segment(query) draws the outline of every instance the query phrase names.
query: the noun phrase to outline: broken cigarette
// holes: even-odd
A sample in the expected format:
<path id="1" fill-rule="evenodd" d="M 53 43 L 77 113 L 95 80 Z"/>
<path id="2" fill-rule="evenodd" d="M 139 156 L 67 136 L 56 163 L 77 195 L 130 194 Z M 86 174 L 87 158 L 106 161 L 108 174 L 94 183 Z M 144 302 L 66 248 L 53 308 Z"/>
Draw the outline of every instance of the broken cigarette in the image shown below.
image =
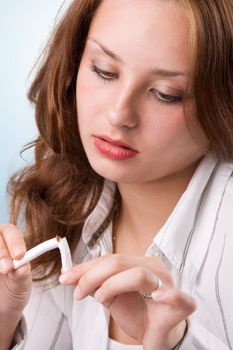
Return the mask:
<path id="1" fill-rule="evenodd" d="M 62 265 L 62 270 L 63 272 L 69 269 L 73 266 L 72 261 L 71 255 L 68 243 L 66 239 L 67 238 L 62 238 L 58 236 L 55 237 L 57 238 L 53 238 L 42 243 L 38 245 L 27 251 L 22 259 L 14 259 L 13 261 L 13 265 L 14 269 L 17 269 L 43 254 L 47 252 L 56 248 L 60 250 Z"/>

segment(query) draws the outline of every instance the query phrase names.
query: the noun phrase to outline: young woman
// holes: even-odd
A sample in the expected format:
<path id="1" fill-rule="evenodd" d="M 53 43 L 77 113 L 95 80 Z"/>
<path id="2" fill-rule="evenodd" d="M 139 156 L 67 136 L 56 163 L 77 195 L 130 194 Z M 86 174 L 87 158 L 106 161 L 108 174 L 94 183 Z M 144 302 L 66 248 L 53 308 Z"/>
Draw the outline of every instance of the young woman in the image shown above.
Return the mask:
<path id="1" fill-rule="evenodd" d="M 233 348 L 232 296 L 233 292 L 232 260 L 233 232 L 232 208 L 233 196 L 232 172 L 233 168 L 233 6 L 230 0 L 116 0 L 74 0 L 48 44 L 44 60 L 29 92 L 29 98 L 35 105 L 39 136 L 31 146 L 35 147 L 35 164 L 11 178 L 12 206 L 12 224 L 0 226 L 0 287 L 1 291 L 0 312 L 0 349 L 77 349 L 81 350 L 130 349 L 158 350 L 179 349 L 224 350 Z M 62 275 L 59 253 L 54 251 L 16 270 L 12 269 L 12 259 L 21 258 L 27 249 L 56 235 L 66 236 L 71 248 L 74 267 Z"/>

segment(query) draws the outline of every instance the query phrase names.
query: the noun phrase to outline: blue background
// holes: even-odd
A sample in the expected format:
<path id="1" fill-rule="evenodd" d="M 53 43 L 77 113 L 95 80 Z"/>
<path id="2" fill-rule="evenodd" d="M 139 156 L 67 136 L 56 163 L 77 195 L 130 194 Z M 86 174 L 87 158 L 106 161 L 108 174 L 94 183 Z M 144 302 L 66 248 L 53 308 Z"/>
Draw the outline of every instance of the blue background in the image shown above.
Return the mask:
<path id="1" fill-rule="evenodd" d="M 33 108 L 26 99 L 26 93 L 34 75 L 29 75 L 37 59 L 43 48 L 56 20 L 59 19 L 71 1 L 53 0 L 12 0 L 8 1 L 0 0 L 0 71 L 0 181 L 0 223 L 5 223 L 9 221 L 8 205 L 9 199 L 6 194 L 6 184 L 11 174 L 20 168 L 26 165 L 34 159 L 32 153 L 28 152 L 23 155 L 24 161 L 20 157 L 20 151 L 24 145 L 36 137 L 37 133 L 34 120 L 34 112 Z"/>

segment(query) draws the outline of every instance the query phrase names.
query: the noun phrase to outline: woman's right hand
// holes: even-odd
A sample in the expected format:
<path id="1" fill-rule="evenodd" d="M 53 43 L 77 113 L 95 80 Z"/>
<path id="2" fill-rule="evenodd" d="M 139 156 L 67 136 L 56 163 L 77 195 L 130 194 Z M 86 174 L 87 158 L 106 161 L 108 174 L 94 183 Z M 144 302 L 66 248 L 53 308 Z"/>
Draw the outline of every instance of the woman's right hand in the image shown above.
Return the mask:
<path id="1" fill-rule="evenodd" d="M 11 324 L 11 318 L 15 316 L 17 319 L 17 315 L 21 315 L 30 297 L 32 286 L 32 281 L 30 264 L 25 265 L 14 271 L 12 260 L 22 258 L 26 251 L 26 246 L 22 234 L 15 225 L 9 224 L 5 224 L 0 226 L 0 289 L 1 293 L 0 304 L 0 319 L 7 320 L 9 317 L 9 324 Z"/>

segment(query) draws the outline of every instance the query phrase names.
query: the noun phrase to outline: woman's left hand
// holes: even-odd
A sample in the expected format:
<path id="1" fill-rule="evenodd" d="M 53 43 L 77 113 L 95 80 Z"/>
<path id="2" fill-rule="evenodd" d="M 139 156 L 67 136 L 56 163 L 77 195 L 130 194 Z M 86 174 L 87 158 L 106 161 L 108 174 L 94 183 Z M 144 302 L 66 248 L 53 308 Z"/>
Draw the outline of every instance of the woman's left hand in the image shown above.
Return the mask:
<path id="1" fill-rule="evenodd" d="M 185 320 L 196 308 L 195 300 L 187 294 L 175 288 L 170 274 L 161 260 L 155 256 L 151 257 L 141 256 L 128 256 L 117 254 L 103 256 L 87 262 L 75 266 L 70 270 L 60 276 L 60 282 L 67 285 L 76 285 L 74 292 L 74 297 L 79 300 L 89 295 L 93 296 L 96 300 L 104 305 L 108 308 L 113 319 L 125 333 L 136 340 L 143 345 L 143 350 L 168 350 L 175 346 L 183 336 L 186 324 Z M 153 300 L 143 299 L 142 294 L 152 292 Z M 158 289 L 158 277 L 162 282 L 162 286 Z"/>

